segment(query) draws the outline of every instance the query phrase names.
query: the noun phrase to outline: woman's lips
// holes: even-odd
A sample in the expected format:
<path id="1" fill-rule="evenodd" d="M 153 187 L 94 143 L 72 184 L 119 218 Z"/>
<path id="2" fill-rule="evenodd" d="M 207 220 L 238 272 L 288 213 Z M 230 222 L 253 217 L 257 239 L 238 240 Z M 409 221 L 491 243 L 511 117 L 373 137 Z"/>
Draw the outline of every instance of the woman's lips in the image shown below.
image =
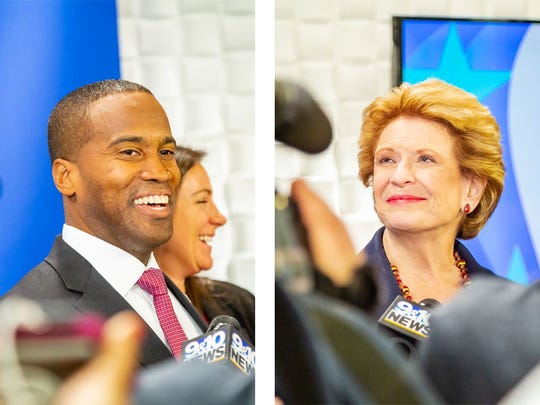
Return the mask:
<path id="1" fill-rule="evenodd" d="M 396 203 L 403 202 L 414 202 L 423 201 L 426 199 L 424 198 L 412 195 L 394 195 L 385 200 L 389 203 L 396 202 Z"/>

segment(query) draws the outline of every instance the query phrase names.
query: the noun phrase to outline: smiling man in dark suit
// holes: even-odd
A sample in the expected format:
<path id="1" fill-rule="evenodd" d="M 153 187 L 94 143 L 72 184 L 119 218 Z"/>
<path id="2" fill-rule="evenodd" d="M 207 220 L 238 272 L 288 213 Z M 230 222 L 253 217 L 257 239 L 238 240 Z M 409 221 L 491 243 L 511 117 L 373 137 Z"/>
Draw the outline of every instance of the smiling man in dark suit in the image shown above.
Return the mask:
<path id="1" fill-rule="evenodd" d="M 70 93 L 57 104 L 49 119 L 48 138 L 53 180 L 63 199 L 65 222 L 62 233 L 56 240 L 48 257 L 25 276 L 7 295 L 19 295 L 38 300 L 51 299 L 83 312 L 97 312 L 107 317 L 126 309 L 134 309 L 150 327 L 143 346 L 140 361 L 143 366 L 172 357 L 170 339 L 154 306 L 154 297 L 137 283 L 146 269 L 158 267 L 151 251 L 168 240 L 172 233 L 174 195 L 180 179 L 180 173 L 174 157 L 175 143 L 165 111 L 150 91 L 141 85 L 123 80 L 106 80 L 84 86 Z M 184 339 L 197 336 L 206 330 L 206 324 L 185 296 L 165 276 L 169 296 L 174 312 L 183 330 Z"/>

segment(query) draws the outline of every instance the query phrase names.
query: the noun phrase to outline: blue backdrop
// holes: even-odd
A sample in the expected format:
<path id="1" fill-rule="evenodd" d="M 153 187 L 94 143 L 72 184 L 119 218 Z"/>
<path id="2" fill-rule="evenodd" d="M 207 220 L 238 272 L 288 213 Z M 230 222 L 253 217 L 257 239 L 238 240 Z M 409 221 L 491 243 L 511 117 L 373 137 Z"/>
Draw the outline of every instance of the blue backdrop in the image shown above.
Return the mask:
<path id="1" fill-rule="evenodd" d="M 52 181 L 47 145 L 47 119 L 54 105 L 68 92 L 82 85 L 102 79 L 119 78 L 120 74 L 117 29 L 116 5 L 114 0 L 63 1 L 57 0 L 28 1 L 24 0 L 7 1 L 0 1 L 0 86 L 2 90 L 0 101 L 0 126 L 1 130 L 0 157 L 0 295 L 6 292 L 28 271 L 46 256 L 57 234 L 61 232 L 63 217 L 61 198 Z"/>
<path id="2" fill-rule="evenodd" d="M 537 255 L 540 250 L 540 216 L 537 211 L 540 203 L 540 189 L 537 185 L 536 164 L 540 147 L 540 124 L 538 118 L 538 97 L 540 86 L 538 71 L 540 64 L 540 24 L 532 22 L 474 21 L 460 21 L 421 19 L 405 19 L 402 24 L 401 37 L 401 55 L 402 80 L 411 83 L 421 81 L 429 77 L 437 77 L 460 87 L 476 95 L 482 103 L 488 106 L 500 125 L 506 173 L 504 193 L 495 212 L 477 238 L 465 242 L 481 264 L 510 279 L 525 284 L 540 277 Z"/>

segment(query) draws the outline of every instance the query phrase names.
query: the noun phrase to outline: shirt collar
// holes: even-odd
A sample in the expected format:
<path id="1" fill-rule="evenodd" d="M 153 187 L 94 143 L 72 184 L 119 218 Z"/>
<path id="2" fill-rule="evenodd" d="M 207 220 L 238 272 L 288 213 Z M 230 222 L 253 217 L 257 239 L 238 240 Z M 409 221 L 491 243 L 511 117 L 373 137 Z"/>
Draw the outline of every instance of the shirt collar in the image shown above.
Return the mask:
<path id="1" fill-rule="evenodd" d="M 64 241 L 85 258 L 100 274 L 110 284 L 123 296 L 134 286 L 144 271 L 149 267 L 158 267 L 152 252 L 147 264 L 143 263 L 128 252 L 101 239 L 87 233 L 70 225 L 64 224 L 62 234 Z"/>

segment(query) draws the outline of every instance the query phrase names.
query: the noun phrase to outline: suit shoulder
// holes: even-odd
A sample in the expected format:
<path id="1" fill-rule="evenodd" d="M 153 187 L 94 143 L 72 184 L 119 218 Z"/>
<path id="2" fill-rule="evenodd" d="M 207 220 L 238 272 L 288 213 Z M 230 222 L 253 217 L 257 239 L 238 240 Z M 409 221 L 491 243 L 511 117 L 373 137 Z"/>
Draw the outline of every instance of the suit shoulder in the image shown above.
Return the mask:
<path id="1" fill-rule="evenodd" d="M 45 261 L 43 261 L 23 276 L 12 289 L 8 291 L 4 297 L 15 295 L 24 297 L 37 299 L 44 298 L 56 298 L 60 295 L 59 292 L 65 292 L 66 288 L 63 282 L 53 267 Z"/>

